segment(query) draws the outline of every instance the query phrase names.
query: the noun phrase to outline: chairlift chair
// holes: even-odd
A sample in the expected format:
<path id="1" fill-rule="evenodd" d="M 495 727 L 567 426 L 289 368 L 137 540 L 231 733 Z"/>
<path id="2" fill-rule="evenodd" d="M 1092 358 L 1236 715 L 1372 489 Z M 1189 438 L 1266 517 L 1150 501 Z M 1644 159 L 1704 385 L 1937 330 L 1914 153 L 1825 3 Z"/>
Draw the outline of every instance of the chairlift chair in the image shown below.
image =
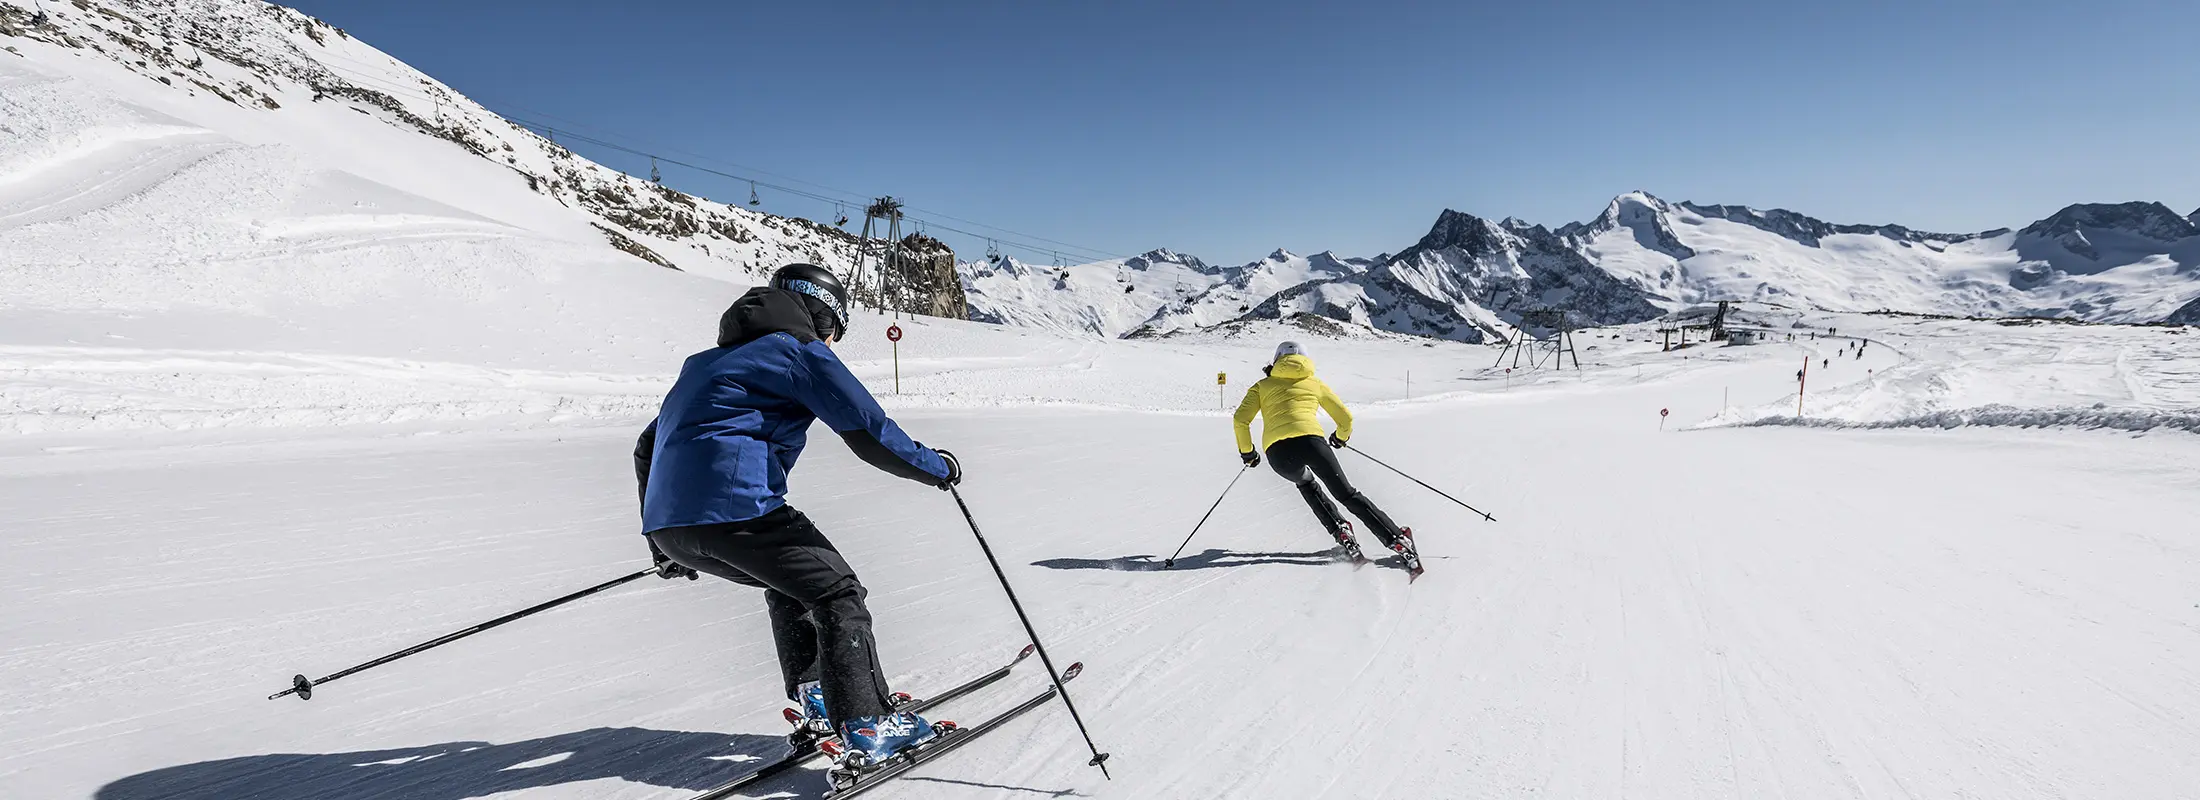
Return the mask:
<path id="1" fill-rule="evenodd" d="M 753 207 L 760 206 L 761 203 L 754 180 L 750 181 L 751 187 L 751 198 L 748 204 Z"/>

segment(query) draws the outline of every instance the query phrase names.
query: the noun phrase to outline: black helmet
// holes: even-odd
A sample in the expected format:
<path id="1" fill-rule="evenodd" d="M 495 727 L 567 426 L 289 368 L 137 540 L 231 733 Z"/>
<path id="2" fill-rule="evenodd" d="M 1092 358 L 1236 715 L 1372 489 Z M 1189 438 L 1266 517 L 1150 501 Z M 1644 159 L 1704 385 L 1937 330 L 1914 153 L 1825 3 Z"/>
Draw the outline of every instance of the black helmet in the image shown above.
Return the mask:
<path id="1" fill-rule="evenodd" d="M 827 308 L 839 333 L 845 335 L 849 321 L 849 300 L 847 290 L 829 270 L 816 265 L 805 263 L 794 263 L 782 267 L 773 274 L 769 283 L 771 287 L 792 292 L 814 298 Z"/>

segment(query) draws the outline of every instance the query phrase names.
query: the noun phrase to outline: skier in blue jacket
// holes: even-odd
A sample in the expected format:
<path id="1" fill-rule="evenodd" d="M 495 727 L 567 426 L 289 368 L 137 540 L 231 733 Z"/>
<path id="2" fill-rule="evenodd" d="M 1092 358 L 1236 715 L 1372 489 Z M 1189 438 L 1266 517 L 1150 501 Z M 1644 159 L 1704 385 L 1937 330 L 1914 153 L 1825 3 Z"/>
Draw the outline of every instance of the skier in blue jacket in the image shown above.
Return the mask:
<path id="1" fill-rule="evenodd" d="M 717 346 L 687 358 L 655 421 L 642 433 L 634 453 L 646 536 L 667 577 L 705 573 L 764 590 L 785 686 L 803 718 L 793 741 L 797 747 L 817 746 L 837 734 L 845 750 L 835 771 L 860 769 L 936 736 L 935 726 L 913 713 L 897 713 L 877 657 L 865 589 L 845 559 L 813 524 L 785 501 L 786 484 L 814 420 L 823 420 L 861 459 L 894 475 L 945 488 L 960 481 L 960 467 L 951 454 L 916 443 L 894 423 L 830 348 L 848 328 L 848 293 L 829 271 L 806 263 L 779 269 L 767 285 L 747 291 L 721 318 Z"/>

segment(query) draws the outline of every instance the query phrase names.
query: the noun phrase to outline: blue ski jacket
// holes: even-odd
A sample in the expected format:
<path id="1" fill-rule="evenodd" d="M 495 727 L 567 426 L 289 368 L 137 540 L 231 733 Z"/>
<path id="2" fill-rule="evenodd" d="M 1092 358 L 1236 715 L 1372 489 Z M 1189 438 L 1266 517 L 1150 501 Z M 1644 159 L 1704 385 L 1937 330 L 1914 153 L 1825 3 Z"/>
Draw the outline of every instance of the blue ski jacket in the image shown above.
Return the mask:
<path id="1" fill-rule="evenodd" d="M 825 343 L 807 335 L 806 325 L 789 328 L 697 353 L 686 360 L 655 421 L 643 433 L 634 452 L 642 497 L 644 533 L 675 527 L 748 521 L 785 506 L 786 480 L 807 443 L 807 428 L 821 418 L 865 461 L 892 474 L 933 485 L 943 485 L 951 475 L 945 458 L 906 435 Z"/>

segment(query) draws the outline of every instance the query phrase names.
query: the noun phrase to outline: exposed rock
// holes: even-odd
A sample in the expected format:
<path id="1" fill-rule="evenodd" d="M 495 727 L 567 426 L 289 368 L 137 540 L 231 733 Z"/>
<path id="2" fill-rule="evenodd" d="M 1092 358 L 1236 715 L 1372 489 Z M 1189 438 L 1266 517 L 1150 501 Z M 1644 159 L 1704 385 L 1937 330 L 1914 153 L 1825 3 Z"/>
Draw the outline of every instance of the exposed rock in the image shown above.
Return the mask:
<path id="1" fill-rule="evenodd" d="M 676 265 L 615 229 L 599 223 L 592 223 L 606 238 L 613 247 L 655 265 L 679 271 Z"/>
<path id="2" fill-rule="evenodd" d="M 904 290 L 898 311 L 954 319 L 966 319 L 970 315 L 967 299 L 956 269 L 955 253 L 945 243 L 922 234 L 912 234 L 903 237 L 897 256 L 888 266 L 899 279 Z"/>
<path id="3" fill-rule="evenodd" d="M 2200 297 L 2196 299 L 2174 312 L 2162 321 L 2164 324 L 2200 326 Z"/>

